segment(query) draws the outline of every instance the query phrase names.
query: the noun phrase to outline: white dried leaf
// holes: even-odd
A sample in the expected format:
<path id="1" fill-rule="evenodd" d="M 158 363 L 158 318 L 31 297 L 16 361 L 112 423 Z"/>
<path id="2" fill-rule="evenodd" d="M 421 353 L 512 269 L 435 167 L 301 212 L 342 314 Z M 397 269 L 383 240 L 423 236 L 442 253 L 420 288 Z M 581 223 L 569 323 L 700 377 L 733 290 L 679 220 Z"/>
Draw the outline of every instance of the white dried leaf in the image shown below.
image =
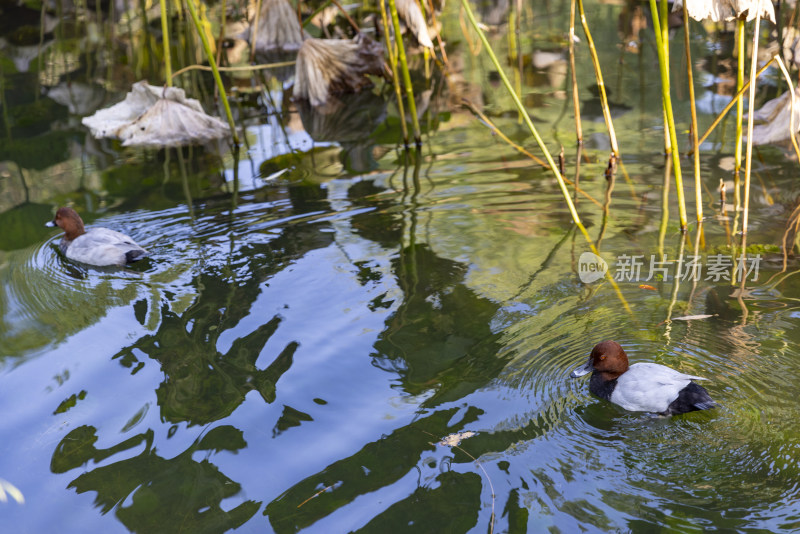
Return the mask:
<path id="1" fill-rule="evenodd" d="M 477 434 L 474 432 L 470 431 L 461 432 L 452 434 L 445 437 L 439 442 L 440 445 L 453 447 L 458 445 L 463 440 L 471 437 Z"/>
<path id="2" fill-rule="evenodd" d="M 176 146 L 195 143 L 202 143 L 230 135 L 229 125 L 219 119 L 206 114 L 198 100 L 187 98 L 183 89 L 156 87 L 141 81 L 134 84 L 131 91 L 122 102 L 97 112 L 93 115 L 82 120 L 96 138 L 115 138 L 123 141 L 123 146 L 148 146 L 153 147 Z"/>
<path id="3" fill-rule="evenodd" d="M 753 127 L 753 143 L 757 145 L 776 143 L 788 140 L 790 136 L 791 114 L 791 95 L 789 90 L 782 95 L 765 103 L 762 107 L 754 112 L 754 120 L 764 121 L 762 123 Z M 800 87 L 795 89 L 794 133 L 800 132 Z"/>
<path id="4" fill-rule="evenodd" d="M 303 42 L 303 33 L 295 11 L 287 0 L 264 0 L 259 17 L 259 25 L 256 40 L 256 51 L 265 52 L 275 50 L 298 50 Z"/>
<path id="5" fill-rule="evenodd" d="M 395 0 L 396 7 L 399 17 L 401 17 L 409 30 L 415 37 L 420 45 L 430 49 L 434 48 L 429 32 L 425 18 L 416 0 Z"/>
<path id="6" fill-rule="evenodd" d="M 685 321 L 705 319 L 716 316 L 716 314 L 702 314 L 698 315 L 692 315 L 672 318 L 671 321 Z"/>
<path id="7" fill-rule="evenodd" d="M 297 55 L 294 97 L 309 100 L 313 106 L 321 106 L 327 102 L 329 94 L 347 92 L 356 92 L 372 84 L 365 74 L 381 74 L 383 69 L 382 46 L 363 36 L 357 36 L 353 40 L 339 39 L 323 39 L 309 38 L 304 41 Z"/>
<path id="8" fill-rule="evenodd" d="M 8 501 L 8 496 L 14 499 L 18 504 L 24 504 L 25 500 L 22 492 L 9 482 L 0 478 L 0 502 L 4 503 Z"/>

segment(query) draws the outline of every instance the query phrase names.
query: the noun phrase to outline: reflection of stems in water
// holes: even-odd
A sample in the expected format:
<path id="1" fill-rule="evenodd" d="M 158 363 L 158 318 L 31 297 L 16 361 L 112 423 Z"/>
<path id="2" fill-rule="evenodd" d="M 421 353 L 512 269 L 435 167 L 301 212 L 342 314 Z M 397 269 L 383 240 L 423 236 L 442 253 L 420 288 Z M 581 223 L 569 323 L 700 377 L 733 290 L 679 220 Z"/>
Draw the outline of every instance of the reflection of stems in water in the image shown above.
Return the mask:
<path id="1" fill-rule="evenodd" d="M 565 201 L 575 224 L 576 224 L 589 245 L 592 252 L 599 256 L 599 252 L 581 221 L 570 196 L 563 177 L 559 171 L 550 153 L 520 100 L 514 91 L 504 71 L 492 49 L 484 33 L 480 28 L 467 0 L 461 0 L 463 8 L 470 22 L 477 33 L 500 77 L 502 82 L 511 96 L 518 110 L 522 113 L 525 122 L 545 156 L 547 162 L 558 183 Z M 606 275 L 626 311 L 630 314 L 633 314 L 616 282 L 611 274 L 607 270 Z"/>
<path id="2" fill-rule="evenodd" d="M 546 169 L 549 169 L 549 165 L 545 162 L 531 153 L 521 146 L 515 143 L 509 138 L 483 113 L 472 103 L 466 99 L 462 99 L 462 103 L 471 109 L 471 111 L 480 117 L 481 121 L 491 129 L 493 134 L 495 134 L 520 153 L 528 157 Z M 599 207 L 603 205 L 586 192 L 578 187 L 577 183 L 574 183 L 577 192 L 583 195 Z M 573 185 L 572 182 L 561 174 L 566 184 Z M 576 174 L 578 172 L 576 168 Z"/>
<path id="3" fill-rule="evenodd" d="M 753 141 L 752 137 L 755 108 L 755 90 L 756 82 L 755 74 L 757 66 L 759 29 L 761 17 L 761 9 L 757 9 L 756 13 L 752 52 L 751 71 L 751 82 L 749 90 L 748 133 L 745 158 L 745 171 L 744 192 L 742 230 L 743 235 L 747 235 L 748 229 L 749 206 L 750 192 L 750 182 L 752 166 L 752 145 Z"/>
<path id="4" fill-rule="evenodd" d="M 384 28 L 384 37 L 390 66 L 392 73 L 392 81 L 395 92 L 402 131 L 404 145 L 408 147 L 409 141 L 408 128 L 406 122 L 405 112 L 403 103 L 396 57 L 395 58 L 394 49 L 390 35 L 390 30 L 385 2 L 381 0 L 378 3 L 380 4 L 382 21 Z M 395 36 L 395 41 L 397 41 L 397 36 Z"/>
<path id="5" fill-rule="evenodd" d="M 659 227 L 658 244 L 658 248 L 660 260 L 664 262 L 664 242 L 666 234 L 669 217 L 669 197 L 670 179 L 672 161 L 670 157 L 665 157 L 665 163 L 664 176 L 662 186 L 661 219 Z"/>
<path id="6" fill-rule="evenodd" d="M 604 237 L 607 226 L 609 216 L 611 199 L 615 183 L 615 174 L 612 173 L 607 176 L 607 184 L 603 208 L 602 221 L 596 242 L 596 246 L 599 248 Z"/>
<path id="7" fill-rule="evenodd" d="M 30 201 L 29 196 L 29 189 L 27 185 L 21 165 L 18 162 L 16 163 L 21 183 L 24 190 L 25 196 L 25 203 L 28 203 Z"/>
<path id="8" fill-rule="evenodd" d="M 234 144 L 239 144 L 238 136 L 236 130 L 236 126 L 234 122 L 224 86 L 222 81 L 207 38 L 198 17 L 195 5 L 193 0 L 186 0 L 191 16 L 197 32 L 201 40 L 207 59 L 211 65 L 213 76 L 219 91 L 231 131 L 232 139 Z"/>
<path id="9" fill-rule="evenodd" d="M 694 248 L 694 255 L 699 258 L 700 255 L 700 249 L 703 236 L 703 225 L 702 221 L 699 221 L 697 227 L 697 231 L 695 239 Z M 696 291 L 698 278 L 693 272 L 692 275 L 692 287 L 687 303 L 687 310 L 691 308 L 692 301 Z"/>
<path id="10" fill-rule="evenodd" d="M 602 109 L 608 131 L 611 146 L 615 159 L 619 159 L 620 155 L 612 120 L 601 69 L 597 53 L 588 25 L 585 14 L 582 0 L 577 0 L 581 23 L 583 27 L 587 40 L 594 69 L 601 100 Z"/>
<path id="11" fill-rule="evenodd" d="M 418 148 L 421 147 L 421 136 L 412 83 L 407 61 L 395 0 L 389 0 L 389 6 L 394 32 L 395 41 L 398 48 L 398 57 L 402 72 L 409 112 L 414 130 L 415 142 Z"/>
<path id="12" fill-rule="evenodd" d="M 749 79 L 718 115 L 709 127 L 706 132 L 702 135 L 698 141 L 698 145 L 702 145 L 710 134 L 736 103 L 737 99 L 750 87 L 750 82 Z M 774 56 L 772 59 L 759 69 L 755 76 L 756 79 L 767 70 L 774 60 Z"/>
<path id="13" fill-rule="evenodd" d="M 575 59 L 575 16 L 576 0 L 571 0 L 570 5 L 570 23 L 568 39 L 569 39 L 569 62 L 571 74 L 572 94 L 577 142 L 579 146 L 583 144 L 583 139 L 580 110 L 580 105 L 577 81 Z"/>
<path id="14" fill-rule="evenodd" d="M 193 207 L 193 202 L 188 182 L 188 178 L 184 158 L 181 147 L 177 147 L 176 150 L 178 155 L 179 167 L 181 173 L 182 185 L 188 209 L 190 214 L 190 217 L 194 222 L 195 218 Z"/>
<path id="15" fill-rule="evenodd" d="M 233 212 L 237 207 L 238 203 L 239 183 L 239 164 L 240 150 L 239 145 L 234 145 L 232 152 L 233 160 L 232 170 L 233 172 L 233 189 L 231 203 L 231 215 L 233 218 Z M 223 167 L 223 177 L 224 175 L 224 165 Z"/>
<path id="16" fill-rule="evenodd" d="M 749 314 L 749 311 L 744 301 L 746 274 L 746 270 L 743 265 L 741 272 L 741 279 L 738 290 L 736 294 L 737 301 L 742 309 L 742 325 L 745 325 Z M 741 236 L 741 255 L 744 259 L 747 239 L 746 231 Z M 734 256 L 734 274 L 731 280 L 735 282 L 736 267 L 738 260 L 737 256 Z M 761 16 L 757 15 L 756 29 L 758 29 L 758 20 Z M 747 193 L 745 189 L 745 198 L 747 198 Z M 747 135 L 751 135 L 750 131 Z M 749 112 L 752 113 L 752 108 Z"/>
<path id="17" fill-rule="evenodd" d="M 171 56 L 168 19 L 166 0 L 159 0 L 161 19 L 162 37 L 163 55 L 165 71 L 165 80 L 167 87 L 172 87 L 172 75 Z"/>
<path id="18" fill-rule="evenodd" d="M 665 331 L 665 337 L 670 340 L 671 324 L 671 318 L 674 306 L 676 304 L 678 292 L 680 284 L 680 279 L 682 272 L 683 258 L 685 247 L 685 242 L 688 236 L 684 231 L 680 235 L 679 249 L 675 275 L 673 281 L 673 288 L 665 322 L 666 326 Z"/>
<path id="19" fill-rule="evenodd" d="M 514 296 L 508 300 L 513 301 L 520 297 L 534 282 L 540 273 L 544 271 L 549 267 L 557 252 L 570 236 L 574 236 L 574 229 L 571 227 L 550 251 L 536 272 L 533 273 Z"/>
<path id="20" fill-rule="evenodd" d="M 670 91 L 668 25 L 667 0 L 661 0 L 661 12 L 659 16 L 655 0 L 649 0 L 653 19 L 654 29 L 657 45 L 658 57 L 661 76 L 662 96 L 662 102 L 666 117 L 666 127 L 668 128 L 671 151 L 679 212 L 680 226 L 682 232 L 686 232 L 687 220 L 679 153 Z"/>
<path id="21" fill-rule="evenodd" d="M 693 66 L 691 58 L 690 44 L 689 21 L 686 3 L 684 1 L 683 8 L 684 36 L 687 67 L 687 79 L 689 91 L 692 128 L 692 139 L 694 158 L 693 156 L 696 199 L 696 216 L 698 222 L 702 221 L 703 216 L 702 195 L 702 189 L 700 173 L 700 160 L 698 140 L 698 128 L 693 77 Z"/>

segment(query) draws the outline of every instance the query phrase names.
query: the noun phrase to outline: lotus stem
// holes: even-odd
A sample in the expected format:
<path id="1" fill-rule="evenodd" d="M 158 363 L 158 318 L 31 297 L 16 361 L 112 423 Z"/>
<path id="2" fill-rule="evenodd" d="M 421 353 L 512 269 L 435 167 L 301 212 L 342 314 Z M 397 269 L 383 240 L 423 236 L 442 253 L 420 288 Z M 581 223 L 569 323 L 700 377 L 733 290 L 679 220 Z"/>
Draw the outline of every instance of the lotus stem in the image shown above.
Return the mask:
<path id="1" fill-rule="evenodd" d="M 654 26 L 662 84 L 662 99 L 666 114 L 670 143 L 673 148 L 671 152 L 678 202 L 680 225 L 681 231 L 686 232 L 687 222 L 685 202 L 680 164 L 680 155 L 677 149 L 677 138 L 674 121 L 674 116 L 671 102 L 669 72 L 669 49 L 667 20 L 668 16 L 667 7 L 667 0 L 661 0 L 661 8 L 660 21 L 657 15 L 658 11 L 655 0 L 650 0 L 650 5 L 653 16 Z"/>
<path id="2" fill-rule="evenodd" d="M 258 33 L 259 22 L 262 0 L 257 0 L 256 4 L 256 8 L 253 25 L 251 28 L 251 40 L 250 61 L 252 64 L 255 60 L 255 57 L 257 41 Z"/>
<path id="3" fill-rule="evenodd" d="M 222 82 L 216 62 L 198 16 L 194 0 L 186 0 L 191 16 L 197 32 L 200 38 L 208 60 L 210 64 L 215 81 L 221 97 L 231 131 L 232 137 L 234 144 L 239 145 L 239 140 L 224 86 Z"/>
<path id="4" fill-rule="evenodd" d="M 571 0 L 570 7 L 570 22 L 568 38 L 569 40 L 569 61 L 571 74 L 572 92 L 577 143 L 580 145 L 583 143 L 583 139 L 580 110 L 580 105 L 576 73 L 574 39 L 575 41 L 575 16 L 576 0 Z"/>
<path id="5" fill-rule="evenodd" d="M 577 0 L 578 7 L 581 21 L 587 40 L 595 72 L 597 84 L 599 89 L 604 118 L 608 129 L 611 147 L 616 159 L 619 159 L 619 150 L 613 125 L 611 118 L 605 87 L 597 53 L 588 25 L 585 14 L 582 0 Z"/>
<path id="6" fill-rule="evenodd" d="M 262 70 L 266 69 L 283 67 L 295 65 L 297 61 L 287 61 L 283 62 L 279 62 L 266 64 L 252 65 L 244 65 L 228 67 L 216 67 L 220 71 L 229 72 Z M 212 67 L 204 65 L 190 65 L 172 73 L 172 79 L 188 71 L 195 70 L 201 70 L 211 72 L 214 70 Z"/>
<path id="7" fill-rule="evenodd" d="M 741 204 L 740 193 L 740 175 L 742 155 L 742 143 L 743 99 L 741 93 L 744 83 L 745 63 L 746 59 L 745 42 L 745 21 L 741 18 L 737 20 L 736 34 L 737 56 L 737 92 L 739 95 L 736 99 L 736 131 L 734 161 L 734 208 L 738 210 Z"/>
<path id="8" fill-rule="evenodd" d="M 403 78 L 409 110 L 411 116 L 416 145 L 421 148 L 421 136 L 419 123 L 414 96 L 412 83 L 407 63 L 405 50 L 401 32 L 395 0 L 389 0 L 389 7 L 393 25 L 395 40 L 398 47 L 398 57 L 402 71 Z"/>
<path id="9" fill-rule="evenodd" d="M 394 53 L 394 48 L 389 35 L 390 29 L 388 22 L 388 18 L 384 0 L 379 0 L 381 11 L 382 20 L 384 28 L 384 36 L 387 52 L 389 62 L 392 73 L 392 81 L 396 96 L 402 131 L 404 145 L 408 146 L 409 141 L 408 128 L 406 122 L 404 106 L 402 98 L 402 93 L 396 59 Z"/>
<path id="10" fill-rule="evenodd" d="M 167 87 L 172 87 L 172 78 L 171 57 L 169 32 L 166 0 L 160 0 L 161 21 L 162 33 L 162 40 L 164 59 L 166 83 Z"/>
<path id="11" fill-rule="evenodd" d="M 749 93 L 748 112 L 748 132 L 745 163 L 745 174 L 742 231 L 744 240 L 746 237 L 748 229 L 749 209 L 749 197 L 750 181 L 752 166 L 752 147 L 753 139 L 752 137 L 755 107 L 755 94 L 757 62 L 758 43 L 761 14 L 760 7 L 756 12 L 751 64 L 751 73 Z"/>
<path id="12" fill-rule="evenodd" d="M 223 42 L 225 34 L 226 18 L 226 0 L 222 0 L 221 7 L 221 18 L 219 35 L 217 43 L 217 50 L 216 61 L 217 65 L 220 65 L 223 46 Z"/>
<path id="13" fill-rule="evenodd" d="M 693 67 L 691 58 L 689 24 L 689 20 L 686 2 L 684 2 L 683 9 L 684 34 L 687 65 L 687 78 L 689 90 L 692 130 L 693 157 L 694 169 L 696 205 L 696 213 L 697 221 L 701 222 L 703 218 L 702 193 L 702 186 L 700 174 L 700 160 L 698 136 L 698 126 L 693 75 Z"/>

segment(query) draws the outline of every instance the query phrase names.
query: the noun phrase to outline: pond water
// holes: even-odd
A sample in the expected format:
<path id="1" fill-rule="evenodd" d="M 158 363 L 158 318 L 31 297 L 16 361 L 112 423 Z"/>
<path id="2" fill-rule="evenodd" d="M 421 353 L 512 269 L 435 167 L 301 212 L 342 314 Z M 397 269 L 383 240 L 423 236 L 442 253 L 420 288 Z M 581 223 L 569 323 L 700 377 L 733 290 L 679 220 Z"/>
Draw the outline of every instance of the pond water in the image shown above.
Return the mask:
<path id="1" fill-rule="evenodd" d="M 482 51 L 474 56 L 460 29 L 457 4 L 440 15 L 451 64 L 464 68 L 449 81 L 417 72 L 420 89 L 430 88 L 422 150 L 404 152 L 389 85 L 351 98 L 331 116 L 292 103 L 278 81 L 254 90 L 247 76 L 233 105 L 247 141 L 237 157 L 226 143 L 177 151 L 128 149 L 91 138 L 79 119 L 119 99 L 150 65 L 118 61 L 131 47 L 120 35 L 109 42 L 108 28 L 77 8 L 47 27 L 40 45 L 39 9 L 7 6 L 0 52 L 0 90 L 4 127 L 0 139 L 0 404 L 0 478 L 20 490 L 26 502 L 0 502 L 0 532 L 420 532 L 797 531 L 800 527 L 796 367 L 800 359 L 800 283 L 792 257 L 784 275 L 779 247 L 798 194 L 797 167 L 780 147 L 756 150 L 748 241 L 745 286 L 709 276 L 710 263 L 739 255 L 732 211 L 720 214 L 719 181 L 731 182 L 732 120 L 702 147 L 705 219 L 700 240 L 694 223 L 685 241 L 679 232 L 673 183 L 665 232 L 660 236 L 665 165 L 657 67 L 650 29 L 634 51 L 624 26 L 636 4 L 587 5 L 604 67 L 623 161 L 612 183 L 604 177 L 609 147 L 584 40 L 577 47 L 586 148 L 577 155 L 565 61 L 538 63 L 542 51 L 563 52 L 569 2 L 525 7 L 522 42 L 527 62 L 521 77 L 524 98 L 551 151 L 564 144 L 569 178 L 580 160 L 580 186 L 595 202 L 578 194 L 577 209 L 612 272 L 622 274 L 626 256 L 642 258 L 641 276 L 618 281 L 629 312 L 608 280 L 582 283 L 580 258 L 590 247 L 574 226 L 553 177 L 508 146 L 457 102 L 467 94 L 515 141 L 535 150 Z M 654 361 L 700 377 L 719 408 L 670 418 L 625 411 L 588 394 L 588 381 L 568 377 L 605 338 L 621 342 L 632 361 Z M 124 269 L 98 269 L 71 263 L 57 251 L 58 233 L 43 227 L 57 205 L 73 204 L 88 223 L 126 232 L 151 252 L 150 258 Z M 729 99 L 731 36 L 697 27 L 693 42 L 702 129 Z M 673 45 L 677 115 L 685 139 L 688 114 L 680 30 Z M 699 256 L 703 274 L 695 281 L 676 279 L 674 262 L 682 254 Z M 191 80 L 208 110 L 214 109 L 210 79 L 196 73 Z M 507 6 L 485 6 L 480 16 L 491 23 L 506 20 Z M 683 160 L 690 221 L 695 216 L 690 161 Z M 505 25 L 491 40 L 505 50 Z M 456 447 L 439 443 L 454 434 L 464 438 Z"/>

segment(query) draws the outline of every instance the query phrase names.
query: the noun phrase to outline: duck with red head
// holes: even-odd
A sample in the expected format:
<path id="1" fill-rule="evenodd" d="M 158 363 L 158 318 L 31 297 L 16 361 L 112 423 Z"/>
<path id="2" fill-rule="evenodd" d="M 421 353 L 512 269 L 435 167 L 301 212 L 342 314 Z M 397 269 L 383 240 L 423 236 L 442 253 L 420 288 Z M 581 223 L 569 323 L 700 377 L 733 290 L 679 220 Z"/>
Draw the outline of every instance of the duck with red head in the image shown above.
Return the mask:
<path id="1" fill-rule="evenodd" d="M 670 415 L 713 408 L 716 404 L 705 389 L 691 380 L 705 380 L 700 377 L 684 374 L 659 364 L 643 362 L 629 365 L 627 354 L 616 341 L 603 341 L 594 347 L 585 366 L 572 372 L 571 377 L 576 378 L 592 372 L 589 389 L 591 393 L 631 411 L 642 411 Z"/>
<path id="2" fill-rule="evenodd" d="M 122 266 L 147 256 L 147 251 L 126 235 L 106 228 L 97 227 L 85 230 L 83 221 L 76 211 L 68 207 L 62 207 L 57 210 L 54 219 L 45 225 L 52 227 L 60 227 L 65 232 L 59 244 L 60 249 L 68 259 L 86 264 L 98 266 Z"/>

